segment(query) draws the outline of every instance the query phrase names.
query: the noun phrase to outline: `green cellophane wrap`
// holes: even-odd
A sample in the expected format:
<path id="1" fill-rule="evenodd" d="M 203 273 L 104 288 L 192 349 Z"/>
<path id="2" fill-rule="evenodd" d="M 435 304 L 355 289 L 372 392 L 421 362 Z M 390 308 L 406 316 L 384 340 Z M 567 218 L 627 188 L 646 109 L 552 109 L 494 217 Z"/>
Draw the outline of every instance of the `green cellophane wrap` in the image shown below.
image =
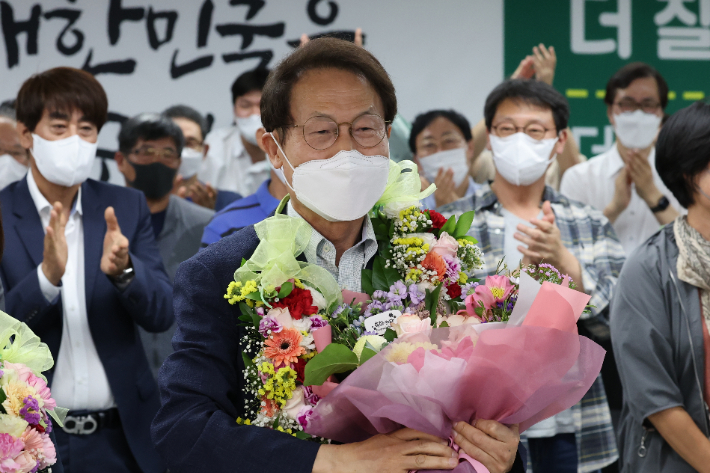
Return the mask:
<path id="1" fill-rule="evenodd" d="M 310 240 L 312 230 L 309 224 L 304 220 L 277 213 L 273 216 L 255 225 L 255 230 L 260 241 L 252 257 L 235 272 L 234 281 L 245 283 L 251 280 L 255 280 L 259 288 L 278 287 L 290 279 L 298 279 L 319 291 L 324 297 L 329 308 L 333 303 L 342 304 L 342 294 L 337 282 L 333 276 L 326 270 L 316 265 L 300 261 L 296 259 L 306 248 Z"/>
<path id="2" fill-rule="evenodd" d="M 46 377 L 42 373 L 54 365 L 53 357 L 48 346 L 40 340 L 26 324 L 15 319 L 0 310 L 0 360 L 4 362 L 17 363 L 25 365 L 37 376 L 46 381 Z M 53 410 L 46 410 L 60 427 L 63 426 L 63 421 L 66 416 L 68 409 L 58 407 Z"/>
<path id="3" fill-rule="evenodd" d="M 389 174 L 387 184 L 384 192 L 380 199 L 377 201 L 376 206 L 386 206 L 392 204 L 409 204 L 405 206 L 414 206 L 419 205 L 419 201 L 434 193 L 436 187 L 433 183 L 425 190 L 421 192 L 421 182 L 417 166 L 414 162 L 407 160 L 402 161 L 398 163 L 390 160 Z"/>

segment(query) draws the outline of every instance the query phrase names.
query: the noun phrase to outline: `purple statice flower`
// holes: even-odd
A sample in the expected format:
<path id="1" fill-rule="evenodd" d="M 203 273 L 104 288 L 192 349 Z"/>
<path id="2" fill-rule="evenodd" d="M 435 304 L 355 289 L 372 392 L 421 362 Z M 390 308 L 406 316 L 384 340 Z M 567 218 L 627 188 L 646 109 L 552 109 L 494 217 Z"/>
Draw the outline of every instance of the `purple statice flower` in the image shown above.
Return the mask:
<path id="1" fill-rule="evenodd" d="M 269 335 L 269 331 L 276 333 L 279 333 L 283 328 L 281 324 L 275 319 L 269 316 L 262 318 L 259 324 L 259 333 L 267 339 Z"/>
<path id="2" fill-rule="evenodd" d="M 316 394 L 315 394 L 310 386 L 301 386 L 304 391 L 304 395 L 305 401 L 314 406 L 319 402 L 321 398 Z"/>
<path id="3" fill-rule="evenodd" d="M 40 462 L 39 460 L 36 460 L 36 465 L 28 472 L 31 473 L 35 473 L 39 470 Z"/>
<path id="4" fill-rule="evenodd" d="M 40 421 L 41 417 L 40 410 L 38 402 L 35 398 L 31 396 L 27 396 L 23 401 L 24 405 L 19 412 L 20 416 L 31 425 L 38 425 Z"/>
<path id="5" fill-rule="evenodd" d="M 385 302 L 389 294 L 385 291 L 379 290 L 377 290 L 373 292 L 372 296 L 372 300 L 374 301 Z"/>
<path id="6" fill-rule="evenodd" d="M 365 331 L 361 334 L 364 336 L 373 335 L 377 335 L 379 334 L 375 331 Z"/>
<path id="7" fill-rule="evenodd" d="M 49 416 L 45 410 L 42 415 L 42 419 L 43 419 L 46 425 L 45 430 L 47 433 L 51 433 L 53 428 L 52 422 L 50 417 Z"/>
<path id="8" fill-rule="evenodd" d="M 413 283 L 409 287 L 409 298 L 413 306 L 419 305 L 423 301 L 425 297 L 425 293 L 419 290 L 418 285 Z"/>
<path id="9" fill-rule="evenodd" d="M 514 307 L 514 303 L 513 301 L 509 301 L 507 305 L 506 311 L 509 312 L 511 312 L 512 311 Z"/>
<path id="10" fill-rule="evenodd" d="M 348 304 L 341 304 L 341 305 L 337 307 L 333 313 L 331 314 L 331 318 L 337 318 L 347 307 L 348 309 Z"/>
<path id="11" fill-rule="evenodd" d="M 379 301 L 374 301 L 368 305 L 367 309 L 364 314 L 364 317 L 367 318 L 373 315 L 380 313 L 384 311 L 384 303 Z"/>
<path id="12" fill-rule="evenodd" d="M 496 307 L 501 309 L 503 308 L 503 304 L 505 304 L 501 301 L 500 301 L 496 303 Z"/>
<path id="13" fill-rule="evenodd" d="M 328 325 L 328 322 L 318 315 L 313 315 L 308 318 L 311 320 L 312 326 L 311 324 L 311 329 L 315 329 L 324 327 Z"/>
<path id="14" fill-rule="evenodd" d="M 476 288 L 481 284 L 477 282 L 471 282 L 466 284 L 462 287 L 462 297 L 465 298 L 466 296 L 474 293 Z"/>
<path id="15" fill-rule="evenodd" d="M 407 297 L 408 293 L 408 289 L 406 285 L 401 281 L 397 281 L 390 287 L 390 291 L 387 295 L 390 301 L 397 300 L 401 300 Z"/>

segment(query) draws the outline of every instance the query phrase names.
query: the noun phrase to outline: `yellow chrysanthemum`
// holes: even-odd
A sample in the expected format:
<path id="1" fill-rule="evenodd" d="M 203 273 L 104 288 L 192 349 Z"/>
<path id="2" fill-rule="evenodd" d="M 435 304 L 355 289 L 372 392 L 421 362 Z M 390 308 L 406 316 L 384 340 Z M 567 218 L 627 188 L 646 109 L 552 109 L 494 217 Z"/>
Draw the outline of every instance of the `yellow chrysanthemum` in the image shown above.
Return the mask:
<path id="1" fill-rule="evenodd" d="M 37 394 L 36 390 L 25 383 L 13 381 L 2 387 L 7 397 L 2 405 L 7 414 L 11 414 L 19 417 L 20 408 L 24 407 L 24 400 L 27 396 L 31 396 L 41 402 L 42 398 Z"/>

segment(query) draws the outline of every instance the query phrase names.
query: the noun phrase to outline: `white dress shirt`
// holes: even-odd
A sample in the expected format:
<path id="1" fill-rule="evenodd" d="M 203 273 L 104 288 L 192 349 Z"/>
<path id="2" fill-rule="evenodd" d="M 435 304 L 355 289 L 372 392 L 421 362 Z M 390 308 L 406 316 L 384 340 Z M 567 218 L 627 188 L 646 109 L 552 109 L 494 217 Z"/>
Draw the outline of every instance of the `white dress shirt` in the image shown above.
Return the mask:
<path id="1" fill-rule="evenodd" d="M 560 192 L 568 198 L 591 206 L 599 210 L 603 211 L 613 199 L 615 191 L 615 180 L 619 173 L 624 168 L 624 163 L 618 151 L 616 142 L 609 150 L 583 163 L 575 165 L 566 171 L 562 178 Z M 631 200 L 627 208 L 620 214 L 612 225 L 627 256 L 635 249 L 662 227 L 644 200 L 637 194 L 634 184 L 632 184 Z M 660 192 L 667 197 L 673 207 L 681 213 L 686 212 L 663 183 L 655 168 L 655 149 L 652 149 L 648 158 L 653 174 L 654 183 Z"/>
<path id="2" fill-rule="evenodd" d="M 267 159 L 253 163 L 251 156 L 244 146 L 240 132 L 235 124 L 229 127 L 218 129 L 208 134 L 204 143 L 209 146 L 208 153 L 202 164 L 201 168 L 198 174 L 198 179 L 203 182 L 209 183 L 216 189 L 231 191 L 247 196 L 255 193 L 258 188 L 270 175 L 270 167 Z"/>
<path id="3" fill-rule="evenodd" d="M 61 287 L 54 286 L 47 278 L 42 270 L 41 263 L 37 268 L 40 288 L 47 301 L 54 302 L 61 293 L 63 312 L 63 328 L 61 342 L 51 389 L 53 397 L 59 406 L 71 409 L 103 410 L 116 406 L 105 371 L 97 352 L 89 327 L 85 289 L 85 272 L 84 239 L 80 188 L 65 229 L 65 234 L 68 250 L 68 257 Z M 29 191 L 39 214 L 45 232 L 49 223 L 52 206 L 40 192 L 33 177 L 33 173 L 29 172 L 27 176 Z"/>

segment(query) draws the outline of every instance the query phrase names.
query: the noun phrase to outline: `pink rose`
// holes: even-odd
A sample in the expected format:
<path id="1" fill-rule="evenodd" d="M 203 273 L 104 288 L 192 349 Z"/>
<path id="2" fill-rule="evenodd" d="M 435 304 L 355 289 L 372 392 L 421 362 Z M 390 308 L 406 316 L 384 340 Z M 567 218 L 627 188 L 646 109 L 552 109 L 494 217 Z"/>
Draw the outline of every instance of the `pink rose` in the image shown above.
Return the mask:
<path id="1" fill-rule="evenodd" d="M 452 314 L 444 319 L 450 327 L 454 327 L 467 324 L 477 324 L 481 323 L 479 319 L 475 317 L 470 317 L 459 314 Z"/>
<path id="2" fill-rule="evenodd" d="M 287 415 L 291 420 L 297 421 L 302 409 L 302 408 L 306 406 L 305 399 L 305 394 L 302 386 L 294 390 L 291 399 L 288 400 L 282 409 L 285 415 Z"/>
<path id="3" fill-rule="evenodd" d="M 396 322 L 392 324 L 392 328 L 396 331 L 398 338 L 405 334 L 422 333 L 428 336 L 431 334 L 432 328 L 430 318 L 420 319 L 418 316 L 410 314 L 404 314 L 398 317 Z"/>
<path id="4" fill-rule="evenodd" d="M 293 328 L 293 320 L 291 316 L 288 308 L 273 308 L 268 311 L 267 316 L 272 318 L 276 320 L 280 323 L 283 328 Z"/>
<path id="5" fill-rule="evenodd" d="M 451 259 L 456 257 L 459 245 L 457 241 L 446 232 L 442 232 L 436 244 L 429 250 L 438 254 L 443 257 L 447 257 Z"/>

